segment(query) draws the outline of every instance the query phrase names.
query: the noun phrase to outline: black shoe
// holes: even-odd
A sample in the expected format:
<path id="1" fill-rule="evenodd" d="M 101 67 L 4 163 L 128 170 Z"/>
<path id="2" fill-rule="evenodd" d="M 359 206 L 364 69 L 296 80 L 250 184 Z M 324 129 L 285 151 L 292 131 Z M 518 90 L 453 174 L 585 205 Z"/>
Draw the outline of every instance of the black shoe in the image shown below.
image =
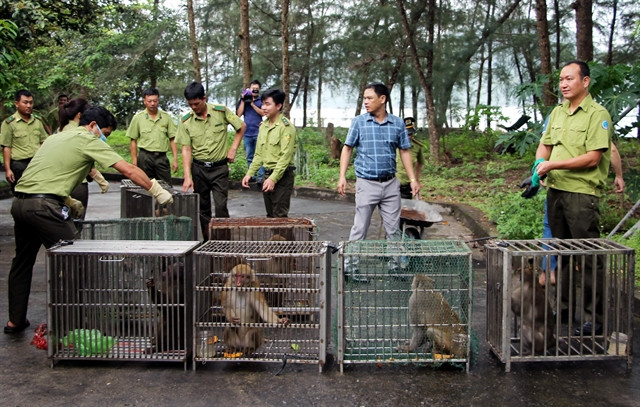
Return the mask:
<path id="1" fill-rule="evenodd" d="M 578 328 L 574 331 L 574 335 L 578 336 L 582 333 L 583 336 L 590 336 L 595 332 L 596 335 L 601 333 L 602 331 L 602 326 L 600 323 L 596 323 L 598 322 L 593 323 L 590 321 L 586 322 L 585 322 L 582 328 Z"/>
<path id="2" fill-rule="evenodd" d="M 23 331 L 28 327 L 30 326 L 30 323 L 27 319 L 23 324 L 18 325 L 11 327 L 13 326 L 6 325 L 4 328 L 4 333 L 7 334 L 15 334 L 19 333 Z"/>

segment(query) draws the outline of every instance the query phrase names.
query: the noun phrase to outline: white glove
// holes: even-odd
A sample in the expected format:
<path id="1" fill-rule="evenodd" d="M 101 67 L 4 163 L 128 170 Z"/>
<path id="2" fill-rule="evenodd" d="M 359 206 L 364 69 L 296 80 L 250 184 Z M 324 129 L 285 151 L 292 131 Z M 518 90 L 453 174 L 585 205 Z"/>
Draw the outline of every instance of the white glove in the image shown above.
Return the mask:
<path id="1" fill-rule="evenodd" d="M 81 202 L 69 196 L 65 200 L 64 205 L 68 207 L 70 211 L 70 215 L 72 219 L 82 219 L 85 212 L 85 209 Z"/>
<path id="2" fill-rule="evenodd" d="M 95 173 L 92 178 L 100 187 L 102 193 L 106 193 L 109 189 L 110 185 L 109 183 L 103 176 L 100 172 L 96 170 Z"/>
<path id="3" fill-rule="evenodd" d="M 173 203 L 173 197 L 171 193 L 160 186 L 156 179 L 151 179 L 152 185 L 149 191 L 156 199 L 161 205 Z"/>

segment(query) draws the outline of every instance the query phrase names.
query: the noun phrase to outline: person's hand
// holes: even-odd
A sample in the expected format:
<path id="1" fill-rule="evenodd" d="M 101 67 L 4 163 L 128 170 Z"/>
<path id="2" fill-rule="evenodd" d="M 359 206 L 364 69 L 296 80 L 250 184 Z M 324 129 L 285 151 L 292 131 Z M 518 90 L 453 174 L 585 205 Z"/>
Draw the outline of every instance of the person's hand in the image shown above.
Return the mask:
<path id="1" fill-rule="evenodd" d="M 69 214 L 72 219 L 81 219 L 85 212 L 85 208 L 80 201 L 68 196 L 65 200 L 64 205 L 69 208 Z"/>
<path id="2" fill-rule="evenodd" d="M 419 194 L 421 187 L 420 183 L 417 180 L 413 179 L 410 183 L 411 189 L 412 191 L 412 195 L 417 196 L 415 195 L 419 195 Z"/>
<path id="3" fill-rule="evenodd" d="M 269 178 L 268 178 L 263 181 L 262 191 L 265 192 L 269 192 L 275 189 L 275 182 Z"/>
<path id="4" fill-rule="evenodd" d="M 10 169 L 6 171 L 6 180 L 11 183 L 14 183 L 15 181 L 15 176 L 13 172 Z"/>
<path id="5" fill-rule="evenodd" d="M 100 172 L 96 170 L 94 175 L 92 177 L 94 181 L 98 184 L 100 188 L 102 193 L 106 193 L 109 189 L 110 185 L 109 183 Z"/>
<path id="6" fill-rule="evenodd" d="M 344 197 L 345 195 L 346 197 L 346 183 L 347 185 L 346 179 L 344 176 L 340 176 L 337 186 L 337 190 L 340 195 Z"/>
<path id="7" fill-rule="evenodd" d="M 253 99 L 253 95 L 251 90 L 247 88 L 247 89 L 244 90 L 242 94 L 242 98 L 244 102 L 247 102 L 251 103 Z"/>
<path id="8" fill-rule="evenodd" d="M 185 176 L 182 187 L 182 192 L 186 193 L 191 189 L 194 187 L 193 182 L 191 177 Z"/>
<path id="9" fill-rule="evenodd" d="M 522 192 L 521 196 L 526 199 L 530 199 L 536 195 L 539 189 L 539 181 L 537 186 L 533 186 L 532 179 L 533 175 L 526 179 L 520 184 L 520 188 L 527 188 Z"/>
<path id="10" fill-rule="evenodd" d="M 177 173 L 179 165 L 178 160 L 179 159 L 175 158 L 174 159 L 171 166 L 172 170 L 173 173 Z"/>
<path id="11" fill-rule="evenodd" d="M 251 176 L 247 175 L 245 175 L 242 180 L 241 183 L 242 187 L 247 188 L 249 188 L 249 182 L 251 178 Z"/>
<path id="12" fill-rule="evenodd" d="M 623 178 L 621 177 L 616 176 L 614 181 L 615 189 L 616 193 L 620 193 L 624 192 L 625 186 L 625 182 Z"/>
<path id="13" fill-rule="evenodd" d="M 156 199 L 161 205 L 173 203 L 173 197 L 171 193 L 160 186 L 156 179 L 152 179 L 152 185 L 149 191 Z"/>

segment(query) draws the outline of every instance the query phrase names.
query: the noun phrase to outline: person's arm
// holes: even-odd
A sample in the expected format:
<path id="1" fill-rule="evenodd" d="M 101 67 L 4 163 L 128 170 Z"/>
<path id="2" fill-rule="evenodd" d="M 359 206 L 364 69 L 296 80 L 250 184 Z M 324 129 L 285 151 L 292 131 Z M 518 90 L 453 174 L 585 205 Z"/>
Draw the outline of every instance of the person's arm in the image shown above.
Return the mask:
<path id="1" fill-rule="evenodd" d="M 549 161 L 541 162 L 537 167 L 538 176 L 541 177 L 552 170 L 572 170 L 590 168 L 594 167 L 598 165 L 602 156 L 603 152 L 602 150 L 591 150 L 584 154 L 567 160 Z"/>
<path id="2" fill-rule="evenodd" d="M 182 155 L 183 165 L 184 179 L 182 188 L 183 192 L 188 192 L 188 190 L 193 188 L 193 184 L 191 172 L 192 154 L 192 146 L 182 145 Z"/>
<path id="3" fill-rule="evenodd" d="M 421 186 L 415 175 L 412 160 L 410 149 L 400 149 L 400 156 L 404 167 L 407 173 L 407 175 L 410 180 L 411 189 L 413 195 L 419 194 Z"/>
<path id="4" fill-rule="evenodd" d="M 137 166 L 137 144 L 136 140 L 132 139 L 131 139 L 130 143 L 131 163 L 136 166 Z"/>
<path id="5" fill-rule="evenodd" d="M 246 127 L 246 125 L 243 121 L 242 124 L 236 132 L 231 146 L 228 152 L 227 157 L 229 163 L 233 163 L 235 159 L 236 153 L 244 134 Z"/>
<path id="6" fill-rule="evenodd" d="M 251 107 L 261 116 L 265 116 L 266 115 L 265 112 L 252 101 L 251 103 Z"/>
<path id="7" fill-rule="evenodd" d="M 170 146 L 172 153 L 173 157 L 172 166 L 171 164 L 172 170 L 175 174 L 178 170 L 178 158 L 177 145 L 175 142 L 175 138 L 171 138 L 170 141 Z"/>
<path id="8" fill-rule="evenodd" d="M 346 174 L 351 158 L 353 150 L 353 147 L 344 144 L 340 157 L 340 171 L 339 180 L 337 186 L 337 190 L 340 195 L 346 196 L 346 187 L 347 183 L 346 178 Z"/>
<path id="9" fill-rule="evenodd" d="M 245 103 L 243 99 L 240 99 L 240 101 L 238 103 L 236 111 L 236 115 L 240 117 L 241 116 L 244 114 L 245 108 Z"/>
<path id="10" fill-rule="evenodd" d="M 3 149 L 3 154 L 5 171 L 5 175 L 8 182 L 13 183 L 15 182 L 15 176 L 10 168 L 11 156 L 11 148 L 5 146 Z"/>
<path id="11" fill-rule="evenodd" d="M 615 174 L 615 179 L 614 183 L 615 187 L 615 191 L 618 193 L 623 193 L 625 186 L 625 182 L 623 178 L 622 169 L 621 157 L 616 145 L 613 143 L 611 143 L 611 166 L 613 167 Z"/>
<path id="12" fill-rule="evenodd" d="M 160 186 L 156 179 L 152 180 L 138 167 L 124 160 L 120 160 L 111 166 L 114 168 L 126 177 L 152 194 L 161 205 L 173 202 L 173 198 L 171 193 Z"/>

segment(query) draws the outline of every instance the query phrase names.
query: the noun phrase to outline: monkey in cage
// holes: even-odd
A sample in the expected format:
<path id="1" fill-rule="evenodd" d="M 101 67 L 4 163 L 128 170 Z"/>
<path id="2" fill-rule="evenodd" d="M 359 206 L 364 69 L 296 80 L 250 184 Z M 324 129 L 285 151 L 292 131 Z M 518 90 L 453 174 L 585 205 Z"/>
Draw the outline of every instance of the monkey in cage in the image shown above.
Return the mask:
<path id="1" fill-rule="evenodd" d="M 163 261 L 160 276 L 160 283 L 157 284 L 153 276 L 146 280 L 146 284 L 151 301 L 156 305 L 159 311 L 159 317 L 157 327 L 157 336 L 153 339 L 151 348 L 146 351 L 148 353 L 185 350 L 185 340 L 184 336 L 185 326 L 184 308 L 186 307 L 185 300 L 185 268 L 183 262 L 175 262 L 169 265 Z"/>
<path id="2" fill-rule="evenodd" d="M 262 292 L 256 290 L 260 285 L 253 269 L 247 264 L 239 264 L 232 269 L 225 285 L 225 289 L 222 294 L 222 303 L 227 322 L 232 325 L 224 328 L 223 335 L 223 340 L 227 347 L 227 354 L 241 353 L 247 355 L 252 353 L 264 343 L 263 328 L 246 325 L 258 323 L 262 320 L 266 323 L 284 325 L 290 324 L 288 318 L 281 318 L 271 309 Z"/>

